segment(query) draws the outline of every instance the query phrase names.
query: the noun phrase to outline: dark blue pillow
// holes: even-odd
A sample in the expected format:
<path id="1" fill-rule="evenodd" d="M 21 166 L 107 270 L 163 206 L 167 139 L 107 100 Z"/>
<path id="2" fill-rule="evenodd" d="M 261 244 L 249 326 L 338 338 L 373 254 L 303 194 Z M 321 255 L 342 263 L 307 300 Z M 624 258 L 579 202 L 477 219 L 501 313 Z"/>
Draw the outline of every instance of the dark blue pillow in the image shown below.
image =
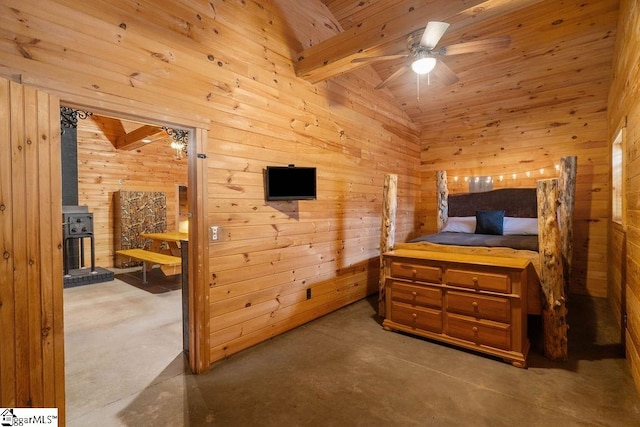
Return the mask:
<path id="1" fill-rule="evenodd" d="M 498 211 L 480 211 L 476 211 L 476 226 L 475 233 L 478 234 L 499 235 L 503 235 L 503 225 L 505 212 L 504 210 Z"/>

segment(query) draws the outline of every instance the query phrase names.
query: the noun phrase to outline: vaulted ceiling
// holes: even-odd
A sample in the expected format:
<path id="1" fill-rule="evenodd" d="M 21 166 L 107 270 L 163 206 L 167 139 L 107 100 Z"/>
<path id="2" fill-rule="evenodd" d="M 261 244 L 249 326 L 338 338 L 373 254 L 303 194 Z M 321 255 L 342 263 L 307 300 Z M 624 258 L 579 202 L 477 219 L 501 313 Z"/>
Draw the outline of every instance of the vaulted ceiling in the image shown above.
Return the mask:
<path id="1" fill-rule="evenodd" d="M 586 92 L 590 85 L 606 83 L 610 79 L 613 41 L 617 22 L 618 0 L 569 1 L 549 0 L 322 0 L 337 21 L 340 32 L 299 52 L 295 66 L 298 76 L 314 83 L 326 80 L 362 67 L 373 67 L 382 82 L 409 62 L 408 58 L 370 63 L 352 62 L 355 58 L 406 53 L 406 41 L 409 34 L 424 27 L 428 21 L 443 21 L 451 24 L 437 47 L 505 36 L 511 36 L 510 46 L 472 53 L 438 57 L 458 76 L 458 81 L 449 85 L 443 84 L 440 71 L 445 68 L 438 65 L 429 76 L 418 77 L 411 69 L 390 81 L 382 90 L 391 92 L 408 115 L 423 129 L 432 129 L 452 119 L 470 123 L 489 119 L 492 114 L 503 109 L 523 112 L 534 104 L 553 103 L 555 91 L 561 91 L 570 86 Z"/>

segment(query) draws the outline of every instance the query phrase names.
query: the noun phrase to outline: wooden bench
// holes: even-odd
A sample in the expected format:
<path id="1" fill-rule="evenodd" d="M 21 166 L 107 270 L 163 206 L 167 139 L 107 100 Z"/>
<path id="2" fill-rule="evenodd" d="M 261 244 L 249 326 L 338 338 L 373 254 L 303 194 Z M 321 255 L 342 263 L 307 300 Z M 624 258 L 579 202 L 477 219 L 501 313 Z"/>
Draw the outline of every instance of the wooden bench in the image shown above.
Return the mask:
<path id="1" fill-rule="evenodd" d="M 147 284 L 146 275 L 147 269 L 152 267 L 155 263 L 159 265 L 162 272 L 167 276 L 179 274 L 181 273 L 181 258 L 174 256 L 142 249 L 125 249 L 115 251 L 119 255 L 126 256 L 143 262 L 143 283 Z M 147 263 L 151 263 L 148 266 Z"/>

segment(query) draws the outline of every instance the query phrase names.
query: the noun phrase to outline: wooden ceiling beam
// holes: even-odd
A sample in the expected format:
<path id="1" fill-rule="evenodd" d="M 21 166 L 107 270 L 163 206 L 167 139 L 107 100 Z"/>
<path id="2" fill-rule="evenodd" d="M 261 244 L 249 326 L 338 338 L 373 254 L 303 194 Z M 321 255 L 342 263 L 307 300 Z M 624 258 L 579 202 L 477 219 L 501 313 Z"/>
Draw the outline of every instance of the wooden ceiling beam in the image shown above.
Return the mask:
<path id="1" fill-rule="evenodd" d="M 119 119 L 94 114 L 90 116 L 98 126 L 105 136 L 111 143 L 117 149 L 117 139 L 122 135 L 127 134 L 122 123 Z"/>
<path id="2" fill-rule="evenodd" d="M 426 3 L 422 0 L 410 0 L 391 7 L 381 14 L 371 18 L 325 41 L 304 50 L 298 54 L 298 61 L 295 65 L 296 75 L 313 83 L 321 81 L 352 70 L 363 65 L 362 63 L 352 64 L 351 60 L 374 48 L 386 42 L 398 39 L 404 39 L 408 34 L 425 26 L 429 20 L 444 20 L 466 9 L 482 5 L 486 0 L 435 2 Z"/>
<path id="3" fill-rule="evenodd" d="M 93 114 L 91 117 L 96 123 L 105 136 L 112 144 L 116 149 L 130 151 L 147 144 L 141 140 L 146 138 L 150 138 L 154 141 L 159 139 L 156 135 L 163 134 L 163 140 L 167 138 L 166 132 L 161 127 L 148 125 L 144 125 L 128 132 L 123 122 L 119 119 Z M 127 127 L 131 130 L 131 124 Z"/>
<path id="4" fill-rule="evenodd" d="M 386 9 L 384 14 L 380 14 L 365 21 L 316 45 L 310 47 L 298 53 L 298 60 L 295 64 L 296 75 L 314 84 L 353 70 L 367 64 L 350 62 L 356 58 L 366 56 L 398 53 L 398 49 L 402 50 L 406 48 L 405 40 L 407 35 L 414 31 L 422 28 L 430 21 L 444 21 L 452 24 L 451 32 L 472 24 L 496 14 L 510 12 L 539 2 L 542 0 L 464 0 L 426 3 L 422 0 L 407 0 Z"/>
<path id="5" fill-rule="evenodd" d="M 161 132 L 164 132 L 162 128 L 155 126 L 145 125 L 117 138 L 116 143 L 116 149 L 129 151 L 140 147 L 147 144 L 141 140 L 157 134 Z"/>

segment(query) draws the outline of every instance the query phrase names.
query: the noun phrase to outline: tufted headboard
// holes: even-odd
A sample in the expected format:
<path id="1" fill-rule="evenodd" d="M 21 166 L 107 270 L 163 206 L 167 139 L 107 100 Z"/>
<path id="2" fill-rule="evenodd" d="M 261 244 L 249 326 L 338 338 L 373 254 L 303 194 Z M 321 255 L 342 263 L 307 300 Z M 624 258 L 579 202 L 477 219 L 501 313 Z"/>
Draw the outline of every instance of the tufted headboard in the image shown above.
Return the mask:
<path id="1" fill-rule="evenodd" d="M 448 217 L 454 217 L 475 216 L 477 210 L 505 210 L 505 216 L 524 218 L 537 218 L 537 196 L 535 188 L 505 188 L 485 192 L 456 194 L 450 194 L 448 197 Z"/>

